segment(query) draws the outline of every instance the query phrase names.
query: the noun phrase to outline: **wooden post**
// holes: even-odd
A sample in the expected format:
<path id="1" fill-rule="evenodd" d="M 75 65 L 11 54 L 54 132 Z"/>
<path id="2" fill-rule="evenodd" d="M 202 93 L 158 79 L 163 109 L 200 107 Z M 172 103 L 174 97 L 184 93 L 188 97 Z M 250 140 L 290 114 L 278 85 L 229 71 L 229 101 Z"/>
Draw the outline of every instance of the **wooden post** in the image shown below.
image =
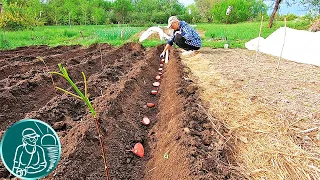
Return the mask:
<path id="1" fill-rule="evenodd" d="M 7 42 L 5 32 L 5 28 L 3 28 L 3 36 L 4 44 L 8 43 Z M 1 1 L 0 3 L 0 15 L 2 12 L 2 5 L 3 5 Z"/>
<path id="2" fill-rule="evenodd" d="M 102 63 L 103 59 L 102 54 L 101 43 L 99 46 L 100 50 L 101 62 L 101 66 L 103 66 L 103 61 Z"/>
<path id="3" fill-rule="evenodd" d="M 169 52 L 170 51 L 166 50 L 165 57 L 165 63 L 168 63 L 169 57 Z"/>
<path id="4" fill-rule="evenodd" d="M 263 20 L 264 16 L 262 16 L 260 27 L 259 36 L 258 43 L 256 51 L 256 57 L 255 62 L 257 62 L 257 57 L 259 52 L 260 40 L 262 30 Z"/>
<path id="5" fill-rule="evenodd" d="M 120 36 L 123 41 L 124 39 L 124 30 L 122 29 L 120 33 Z"/>
<path id="6" fill-rule="evenodd" d="M 285 43 L 286 35 L 286 18 L 284 18 L 285 25 L 284 29 L 285 27 L 284 32 L 284 39 L 283 44 L 279 58 L 278 62 L 277 69 L 279 69 L 280 62 L 282 55 Z"/>
<path id="7" fill-rule="evenodd" d="M 79 31 L 80 35 L 81 33 L 82 39 L 84 39 L 84 36 L 82 31 Z"/>
<path id="8" fill-rule="evenodd" d="M 69 27 L 71 27 L 71 12 L 69 10 Z"/>
<path id="9" fill-rule="evenodd" d="M 85 20 L 85 27 L 87 24 L 87 20 L 86 22 L 87 18 L 87 13 L 85 11 L 84 15 L 85 17 L 84 22 Z"/>

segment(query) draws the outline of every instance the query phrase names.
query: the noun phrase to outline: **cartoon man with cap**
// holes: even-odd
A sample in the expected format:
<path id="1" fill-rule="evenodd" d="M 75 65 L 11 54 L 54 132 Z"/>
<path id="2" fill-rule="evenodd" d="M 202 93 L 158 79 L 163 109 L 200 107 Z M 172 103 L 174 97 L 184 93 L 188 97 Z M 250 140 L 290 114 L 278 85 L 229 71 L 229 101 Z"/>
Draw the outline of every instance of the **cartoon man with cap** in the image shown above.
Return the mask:
<path id="1" fill-rule="evenodd" d="M 46 168 L 47 164 L 45 157 L 44 149 L 40 146 L 36 144 L 38 139 L 40 136 L 31 128 L 27 128 L 23 130 L 22 135 L 22 145 L 18 146 L 16 149 L 14 160 L 13 171 L 20 176 L 25 176 L 28 174 L 35 174 L 40 172 Z"/>

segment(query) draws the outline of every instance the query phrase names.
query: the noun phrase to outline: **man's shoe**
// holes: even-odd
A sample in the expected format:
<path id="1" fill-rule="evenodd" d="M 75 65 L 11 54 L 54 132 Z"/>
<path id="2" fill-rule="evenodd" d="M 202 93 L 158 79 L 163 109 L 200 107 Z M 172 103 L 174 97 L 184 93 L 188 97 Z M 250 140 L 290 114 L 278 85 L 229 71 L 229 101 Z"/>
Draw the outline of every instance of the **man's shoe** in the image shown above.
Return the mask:
<path id="1" fill-rule="evenodd" d="M 182 56 L 189 57 L 191 57 L 196 55 L 200 52 L 198 51 L 191 50 L 189 51 L 182 52 Z"/>

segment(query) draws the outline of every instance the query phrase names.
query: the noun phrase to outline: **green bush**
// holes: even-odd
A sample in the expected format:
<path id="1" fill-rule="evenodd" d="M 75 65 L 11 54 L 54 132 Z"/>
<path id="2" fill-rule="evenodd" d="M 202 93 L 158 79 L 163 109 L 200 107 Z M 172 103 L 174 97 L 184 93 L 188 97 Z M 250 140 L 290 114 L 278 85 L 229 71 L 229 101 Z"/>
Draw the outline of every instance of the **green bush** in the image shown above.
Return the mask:
<path id="1" fill-rule="evenodd" d="M 23 8 L 19 5 L 16 3 L 12 3 L 4 7 L 4 11 L 0 16 L 0 28 L 2 28 L 8 30 L 17 30 L 30 29 L 38 25 L 41 25 L 42 23 L 36 20 L 36 18 L 34 14 L 30 12 L 27 8 Z"/>
<path id="2" fill-rule="evenodd" d="M 221 1 L 215 4 L 212 10 L 213 17 L 215 22 L 226 23 L 235 23 L 244 22 L 249 20 L 253 20 L 255 18 L 259 16 L 257 15 L 266 14 L 267 9 L 265 4 L 260 0 L 259 1 L 253 0 L 224 0 L 226 1 Z M 227 17 L 226 12 L 228 6 L 232 6 L 232 10 L 230 14 Z"/>
<path id="3" fill-rule="evenodd" d="M 295 29 L 299 29 L 303 30 L 308 28 L 310 26 L 311 22 L 307 20 L 299 19 L 295 19 L 293 22 L 295 23 L 290 26 Z"/>
<path id="4" fill-rule="evenodd" d="M 318 18 L 309 13 L 307 13 L 307 14 L 303 16 L 298 18 L 300 20 L 302 20 L 310 22 L 314 21 L 314 20 Z M 320 16 L 318 17 L 319 19 L 320 17 Z"/>
<path id="5" fill-rule="evenodd" d="M 294 14 L 286 14 L 288 15 L 283 15 L 278 17 L 279 22 L 280 21 L 284 21 L 284 19 L 285 17 L 287 21 L 291 21 L 296 19 L 300 16 L 298 16 Z"/>
<path id="6" fill-rule="evenodd" d="M 168 16 L 165 12 L 153 12 L 150 18 L 151 18 L 150 21 L 155 23 L 158 24 L 162 24 L 167 22 Z"/>
<path id="7" fill-rule="evenodd" d="M 269 21 L 270 18 L 267 13 L 260 13 L 256 16 L 258 17 L 253 18 L 252 21 L 256 21 L 260 22 L 262 19 L 262 15 L 263 17 L 263 21 Z"/>

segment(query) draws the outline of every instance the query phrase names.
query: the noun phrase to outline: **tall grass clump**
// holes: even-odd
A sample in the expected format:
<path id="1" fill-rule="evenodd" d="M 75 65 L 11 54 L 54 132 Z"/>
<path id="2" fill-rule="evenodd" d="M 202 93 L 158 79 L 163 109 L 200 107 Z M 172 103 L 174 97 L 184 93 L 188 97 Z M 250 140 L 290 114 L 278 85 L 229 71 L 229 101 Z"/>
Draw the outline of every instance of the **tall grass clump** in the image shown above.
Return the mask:
<path id="1" fill-rule="evenodd" d="M 111 27 L 112 28 L 108 28 L 101 30 L 96 31 L 96 33 L 99 39 L 101 38 L 101 39 L 105 41 L 122 40 L 126 40 L 130 38 L 133 35 L 144 29 L 140 27 L 127 27 L 123 28 Z"/>
<path id="2" fill-rule="evenodd" d="M 75 84 L 69 76 L 67 71 L 65 67 L 64 67 L 60 64 L 58 64 L 59 68 L 61 72 L 50 72 L 51 74 L 55 74 L 60 76 L 67 80 L 68 82 L 73 88 L 76 91 L 77 95 L 73 93 L 61 88 L 57 86 L 56 85 L 56 89 L 61 91 L 72 96 L 77 98 L 85 102 L 85 103 L 88 107 L 90 112 L 93 116 L 95 120 L 97 130 L 99 135 L 99 139 L 102 153 L 105 166 L 105 168 L 107 180 L 110 180 L 107 163 L 106 156 L 106 152 L 102 138 L 101 127 L 97 117 L 96 111 L 94 109 L 90 101 L 89 100 L 89 96 L 87 90 L 87 82 L 86 77 L 84 72 L 82 72 L 82 74 L 84 82 L 84 93 L 80 91 L 76 84 Z"/>
<path id="3" fill-rule="evenodd" d="M 99 25 L 96 26 L 93 25 L 89 26 L 71 26 L 73 27 L 65 26 L 41 26 L 35 27 L 31 30 L 4 31 L 4 28 L 0 29 L 0 49 L 13 49 L 19 47 L 34 45 L 46 45 L 50 46 L 67 45 L 78 45 L 89 46 L 96 43 L 108 43 L 112 45 L 121 45 L 127 42 L 131 37 L 146 28 L 143 27 L 115 27 Z"/>

